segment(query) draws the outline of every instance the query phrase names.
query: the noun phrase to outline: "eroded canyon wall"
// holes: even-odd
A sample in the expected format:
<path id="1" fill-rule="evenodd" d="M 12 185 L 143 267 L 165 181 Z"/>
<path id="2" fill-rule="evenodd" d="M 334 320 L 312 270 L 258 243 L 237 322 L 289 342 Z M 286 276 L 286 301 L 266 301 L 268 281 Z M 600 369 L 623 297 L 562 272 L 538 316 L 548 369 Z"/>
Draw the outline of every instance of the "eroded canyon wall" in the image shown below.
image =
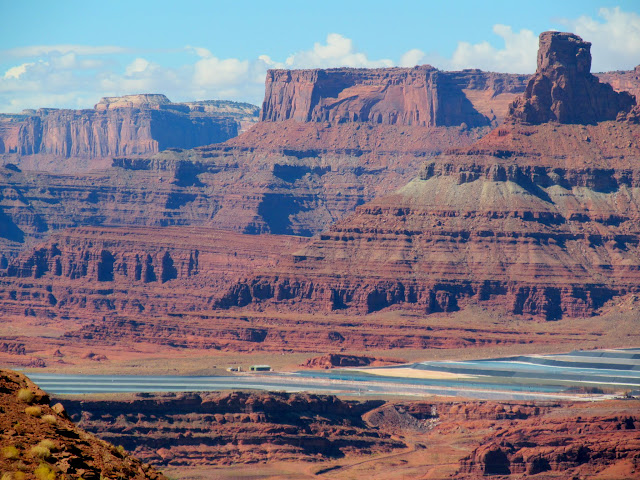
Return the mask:
<path id="1" fill-rule="evenodd" d="M 358 122 L 391 125 L 412 125 L 428 127 L 465 125 L 473 127 L 490 125 L 495 116 L 490 117 L 480 112 L 465 94 L 465 89 L 472 91 L 491 91 L 492 96 L 522 92 L 528 76 L 489 73 L 471 70 L 460 72 L 444 72 L 428 65 L 411 68 L 360 69 L 343 68 L 324 70 L 271 70 L 267 73 L 265 98 L 261 113 L 261 121 L 276 122 L 290 120 L 301 122 L 326 122 L 335 123 Z"/>
<path id="2" fill-rule="evenodd" d="M 616 93 L 589 73 L 589 44 L 570 34 L 548 32 L 541 35 L 539 71 L 530 79 L 525 95 L 515 101 L 504 124 L 468 148 L 453 149 L 426 162 L 420 177 L 394 193 L 358 207 L 356 213 L 337 223 L 275 270 L 238 283 L 218 303 L 223 307 L 265 302 L 300 309 L 353 310 L 365 313 L 396 306 L 430 312 L 452 311 L 474 302 L 504 306 L 510 313 L 540 315 L 548 319 L 591 315 L 612 298 L 640 291 L 640 233 L 638 229 L 639 125 L 627 119 L 634 100 L 628 93 Z M 600 96 L 588 93 L 603 92 L 612 98 L 603 111 Z"/>
<path id="3" fill-rule="evenodd" d="M 234 104 L 230 102 L 193 102 L 185 104 L 172 103 L 163 95 L 131 95 L 123 97 L 110 97 L 102 99 L 93 109 L 73 110 L 43 108 L 36 111 L 28 111 L 16 116 L 4 115 L 0 130 L 0 150 L 4 163 L 15 163 L 22 168 L 73 172 L 87 169 L 108 167 L 113 156 L 152 154 L 168 148 L 188 148 L 222 142 L 235 136 L 256 119 L 258 108 L 245 104 Z M 85 159 L 85 162 L 69 162 L 73 158 Z"/>

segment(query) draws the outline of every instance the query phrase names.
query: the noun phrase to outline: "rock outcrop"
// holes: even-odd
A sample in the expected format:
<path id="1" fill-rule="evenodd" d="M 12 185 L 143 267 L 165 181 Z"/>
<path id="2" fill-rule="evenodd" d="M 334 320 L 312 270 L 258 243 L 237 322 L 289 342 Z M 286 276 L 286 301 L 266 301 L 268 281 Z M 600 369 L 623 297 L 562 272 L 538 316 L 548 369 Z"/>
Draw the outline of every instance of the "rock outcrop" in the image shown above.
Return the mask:
<path id="1" fill-rule="evenodd" d="M 104 439 L 121 445 L 141 458 L 156 465 L 229 465 L 270 461 L 319 461 L 341 458 L 348 454 L 381 454 L 405 447 L 404 443 L 365 424 L 361 417 L 363 413 L 381 405 L 381 401 L 354 402 L 341 400 L 332 396 L 305 394 L 231 392 L 227 393 L 173 394 L 127 401 L 100 401 L 64 400 L 65 406 L 70 415 L 79 425 Z"/>
<path id="2" fill-rule="evenodd" d="M 632 478 L 634 472 L 640 465 L 638 454 L 640 447 L 640 419 L 630 411 L 618 412 L 596 407 L 587 409 L 574 408 L 576 416 L 572 418 L 566 415 L 547 415 L 542 426 L 541 419 L 533 417 L 518 422 L 517 427 L 507 427 L 489 437 L 467 457 L 461 460 L 461 468 L 457 478 L 481 478 L 490 475 L 509 475 L 511 479 L 547 472 L 551 475 L 560 474 L 567 478 L 569 473 L 588 475 L 593 472 L 610 470 L 614 478 Z"/>
<path id="3" fill-rule="evenodd" d="M 419 67 L 369 70 L 344 69 L 316 70 L 270 70 L 267 75 L 265 100 L 262 108 L 261 121 L 282 121 L 291 119 L 302 122 L 328 122 L 332 123 L 361 122 L 390 125 L 445 126 L 455 126 L 465 123 L 471 127 L 489 125 L 489 120 L 474 109 L 471 103 L 450 76 L 426 64 Z"/>
<path id="4" fill-rule="evenodd" d="M 382 366 L 390 365 L 406 363 L 406 361 L 398 359 L 370 357 L 354 355 L 336 354 L 330 354 L 309 359 L 299 366 L 307 368 L 318 369 L 327 369 L 345 367 Z"/>
<path id="5" fill-rule="evenodd" d="M 560 121 L 537 124 L 545 118 L 512 116 L 511 120 L 471 146 L 447 152 L 427 162 L 420 176 L 395 193 L 356 208 L 356 213 L 334 225 L 274 271 L 248 279 L 233 287 L 217 304 L 222 307 L 260 303 L 295 304 L 295 309 L 355 310 L 364 314 L 393 306 L 429 312 L 449 312 L 475 302 L 506 307 L 511 314 L 533 314 L 549 319 L 592 315 L 613 297 L 640 292 L 640 236 L 636 193 L 640 176 L 638 126 L 628 122 L 589 123 L 603 115 L 598 98 L 590 105 L 580 95 L 563 97 L 546 112 L 556 112 Z M 627 117 L 629 95 L 618 94 L 587 75 L 590 58 L 587 46 L 573 35 L 546 33 L 541 35 L 540 71 L 530 82 L 529 87 L 546 82 L 550 74 L 558 85 L 601 89 L 622 102 L 611 104 L 619 111 L 606 113 L 606 118 Z M 527 94 L 513 105 L 527 107 L 522 112 L 540 112 L 541 97 Z M 588 125 L 561 123 L 582 120 Z M 580 117 L 589 110 L 596 116 Z"/>
<path id="6" fill-rule="evenodd" d="M 77 427 L 70 419 L 61 404 L 49 405 L 49 396 L 23 375 L 9 370 L 0 370 L 0 446 L 3 453 L 0 457 L 0 470 L 5 478 L 60 478 L 81 478 L 98 480 L 102 478 L 153 479 L 162 480 L 166 478 L 151 467 L 130 456 L 122 447 L 118 448 Z"/>
<path id="7" fill-rule="evenodd" d="M 626 92 L 616 93 L 611 85 L 600 82 L 598 78 L 590 73 L 591 65 L 590 43 L 573 34 L 557 32 L 543 32 L 540 37 L 536 74 L 529 80 L 525 93 L 509 109 L 509 119 L 530 124 L 539 124 L 551 121 L 568 124 L 590 124 L 615 119 L 619 114 L 628 112 L 635 103 L 634 96 Z"/>
<path id="8" fill-rule="evenodd" d="M 280 472 L 292 469 L 294 478 L 306 478 L 310 461 L 316 465 L 311 474 L 338 479 L 350 476 L 358 478 L 373 474 L 375 479 L 425 476 L 432 478 L 484 478 L 488 475 L 505 475 L 517 479 L 547 472 L 555 478 L 591 477 L 608 478 L 636 478 L 639 467 L 640 439 L 637 400 L 571 403 L 444 400 L 389 402 L 377 401 L 355 402 L 324 395 L 232 392 L 227 393 L 173 394 L 140 394 L 123 399 L 84 398 L 63 400 L 72 419 L 102 438 L 123 445 L 141 458 L 159 466 L 196 467 L 216 466 L 218 474 L 241 475 L 256 468 L 256 464 L 277 465 Z"/>
<path id="9" fill-rule="evenodd" d="M 170 148 L 188 148 L 222 142 L 237 135 L 240 130 L 246 129 L 257 115 L 257 107 L 249 108 L 248 104 L 239 104 L 237 108 L 230 102 L 215 103 L 195 102 L 188 104 L 171 103 L 164 95 L 132 95 L 123 97 L 110 97 L 102 99 L 93 110 L 74 110 L 42 109 L 23 115 L 15 116 L 5 115 L 0 123 L 0 152 L 5 162 L 15 162 L 23 168 L 75 172 L 75 171 L 109 167 L 111 157 L 126 155 L 146 155 Z M 68 159 L 83 159 L 74 161 Z"/>

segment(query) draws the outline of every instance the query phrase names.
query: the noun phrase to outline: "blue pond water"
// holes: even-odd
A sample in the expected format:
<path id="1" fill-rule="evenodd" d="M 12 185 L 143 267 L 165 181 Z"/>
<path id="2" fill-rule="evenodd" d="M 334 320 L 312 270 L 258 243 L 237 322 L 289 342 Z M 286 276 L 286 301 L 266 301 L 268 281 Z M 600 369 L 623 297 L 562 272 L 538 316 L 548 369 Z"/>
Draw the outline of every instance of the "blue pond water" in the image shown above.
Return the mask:
<path id="1" fill-rule="evenodd" d="M 434 371 L 470 374 L 476 377 L 469 379 L 428 379 L 373 375 L 365 369 L 341 369 L 326 371 L 303 371 L 292 374 L 273 374 L 208 377 L 193 376 L 73 375 L 38 373 L 29 374 L 31 379 L 51 394 L 68 394 L 130 392 L 213 391 L 240 389 L 251 389 L 294 392 L 305 391 L 320 393 L 353 393 L 365 395 L 406 393 L 459 395 L 477 398 L 492 398 L 515 399 L 535 398 L 535 394 L 556 396 L 573 386 L 613 388 L 640 388 L 640 360 L 640 350 L 629 350 L 574 352 L 566 355 L 528 356 L 468 361 L 421 362 L 400 367 Z M 587 361 L 575 362 L 576 355 Z M 619 358 L 618 366 L 612 358 Z M 399 367 L 387 367 L 391 370 Z"/>

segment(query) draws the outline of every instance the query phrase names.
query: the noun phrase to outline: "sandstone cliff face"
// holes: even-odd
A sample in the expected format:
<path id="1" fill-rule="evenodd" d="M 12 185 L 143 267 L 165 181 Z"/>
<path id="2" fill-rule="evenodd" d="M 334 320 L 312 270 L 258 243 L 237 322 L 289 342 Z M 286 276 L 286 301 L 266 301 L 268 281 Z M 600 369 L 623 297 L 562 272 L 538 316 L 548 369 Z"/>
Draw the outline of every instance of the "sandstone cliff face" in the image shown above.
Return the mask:
<path id="1" fill-rule="evenodd" d="M 469 147 L 448 152 L 426 163 L 421 176 L 395 193 L 358 207 L 355 214 L 336 224 L 294 255 L 289 265 L 237 284 L 219 302 L 220 307 L 264 302 L 327 310 L 351 309 L 365 313 L 396 305 L 428 312 L 454 311 L 472 302 L 506 306 L 511 313 L 540 315 L 548 319 L 591 315 L 612 297 L 640 291 L 640 263 L 637 198 L 639 171 L 638 125 L 612 121 L 589 125 L 575 125 L 578 120 L 588 123 L 601 118 L 626 117 L 630 95 L 616 93 L 587 74 L 590 62 L 588 46 L 570 34 L 542 33 L 539 70 L 527 88 L 553 80 L 556 97 L 527 94 L 515 103 L 511 121 Z M 598 91 L 612 102 L 603 111 L 600 97 L 589 96 Z M 561 123 L 529 124 L 553 118 Z"/>
<path id="2" fill-rule="evenodd" d="M 6 116 L 7 121 L 0 122 L 1 153 L 5 153 L 4 161 L 17 163 L 23 167 L 34 169 L 75 171 L 109 166 L 109 162 L 98 160 L 115 156 L 151 154 L 169 148 L 188 148 L 222 142 L 237 135 L 241 129 L 245 129 L 255 121 L 258 107 L 250 108 L 244 103 L 235 109 L 231 101 L 226 104 L 195 102 L 189 104 L 174 104 L 163 95 L 132 95 L 102 99 L 93 110 L 73 110 L 41 109 L 31 114 L 19 116 Z M 71 158 L 85 159 L 85 163 L 64 161 Z M 87 159 L 99 159 L 93 162 L 86 162 Z"/>
<path id="3" fill-rule="evenodd" d="M 412 68 L 396 68 L 369 70 L 359 69 L 303 70 L 296 71 L 272 70 L 267 73 L 265 100 L 262 107 L 261 120 L 275 122 L 289 120 L 304 122 L 327 122 L 334 123 L 357 122 L 390 125 L 414 125 L 427 127 L 467 125 L 471 127 L 489 125 L 492 119 L 477 111 L 462 90 L 466 87 L 472 90 L 486 90 L 499 84 L 499 89 L 493 89 L 494 96 L 504 92 L 518 91 L 522 86 L 523 76 L 513 76 L 506 81 L 496 81 L 496 75 L 482 72 L 442 72 L 428 65 Z"/>
<path id="4" fill-rule="evenodd" d="M 82 111 L 66 110 L 39 110 L 39 115 L 28 117 L 20 129 L 18 141 L 17 154 L 21 156 L 42 154 L 65 158 L 74 157 L 96 158 L 123 155 L 136 155 L 152 153 L 171 147 L 189 148 L 200 145 L 221 142 L 237 134 L 237 126 L 234 121 L 222 118 L 198 117 L 193 118 L 170 111 L 129 109 L 110 109 L 100 113 L 89 110 Z"/>
<path id="5" fill-rule="evenodd" d="M 421 176 L 396 193 L 357 207 L 355 214 L 339 222 L 294 255 L 290 265 L 281 264 L 276 271 L 238 284 L 221 299 L 220 306 L 243 305 L 252 302 L 274 302 L 285 305 L 295 302 L 297 308 L 334 310 L 350 309 L 365 313 L 396 305 L 428 312 L 456 310 L 471 302 L 506 306 L 511 313 L 540 315 L 549 319 L 590 315 L 612 297 L 640 290 L 637 219 L 640 215 L 635 203 L 640 171 L 623 163 L 614 171 L 604 157 L 601 164 L 585 165 L 577 158 L 561 160 L 562 155 L 547 156 L 545 163 L 503 150 L 492 155 L 464 154 L 445 156 L 427 164 Z M 590 131 L 595 143 L 611 144 L 624 127 L 615 124 L 599 126 L 601 138 L 596 142 L 596 128 Z M 568 128 L 554 131 L 567 146 L 584 141 Z M 545 140 L 543 133 L 524 129 L 520 135 L 533 142 Z M 547 143 L 553 149 L 561 146 Z"/>
<path id="6" fill-rule="evenodd" d="M 536 74 L 529 81 L 525 94 L 510 107 L 509 115 L 512 120 L 534 124 L 539 124 L 551 121 L 562 123 L 575 123 L 582 124 L 613 120 L 621 113 L 628 112 L 635 103 L 633 96 L 626 92 L 618 93 L 608 84 L 600 83 L 599 79 L 590 73 L 591 64 L 590 43 L 573 34 L 557 32 L 544 32 L 540 37 L 540 42 Z"/>
<path id="7" fill-rule="evenodd" d="M 64 401 L 71 417 L 83 427 L 107 440 L 120 444 L 146 461 L 159 465 L 232 465 L 242 463 L 295 460 L 316 461 L 339 458 L 355 453 L 381 454 L 405 447 L 402 442 L 365 424 L 360 417 L 363 413 L 381 405 L 381 401 L 356 402 L 340 400 L 336 397 L 306 394 L 232 392 L 222 393 L 166 395 L 147 399 L 141 398 L 126 402 Z"/>
<path id="8" fill-rule="evenodd" d="M 518 428 L 508 428 L 485 440 L 472 454 L 462 460 L 459 475 L 455 478 L 479 478 L 489 475 L 508 475 L 516 478 L 545 473 L 549 475 L 560 474 L 568 478 L 567 473 L 586 474 L 610 468 L 613 478 L 631 478 L 638 467 L 637 451 L 640 447 L 639 418 L 631 411 L 617 412 L 601 407 L 586 409 L 574 408 L 574 418 L 563 415 L 546 415 L 544 424 L 537 418 L 531 418 L 518 422 Z M 619 464 L 619 472 L 610 467 Z"/>
<path id="9" fill-rule="evenodd" d="M 626 71 L 618 71 L 601 73 L 595 74 L 601 81 L 609 84 L 618 92 L 622 92 L 626 91 L 635 96 L 636 100 L 640 99 L 640 65 L 637 65 L 634 70 Z"/>
<path id="10" fill-rule="evenodd" d="M 459 401 L 346 402 L 331 396 L 299 394 L 234 392 L 197 394 L 146 394 L 119 400 L 107 400 L 89 397 L 82 400 L 63 400 L 71 416 L 87 429 L 107 440 L 123 445 L 145 460 L 162 467 L 217 466 L 216 474 L 242 475 L 255 469 L 257 463 L 277 465 L 280 472 L 289 464 L 295 478 L 306 476 L 306 462 L 316 462 L 315 473 L 331 479 L 353 478 L 396 479 L 413 477 L 477 479 L 492 475 L 507 475 L 511 478 L 572 478 L 576 477 L 635 478 L 639 467 L 640 436 L 637 401 L 608 401 L 595 403 Z"/>

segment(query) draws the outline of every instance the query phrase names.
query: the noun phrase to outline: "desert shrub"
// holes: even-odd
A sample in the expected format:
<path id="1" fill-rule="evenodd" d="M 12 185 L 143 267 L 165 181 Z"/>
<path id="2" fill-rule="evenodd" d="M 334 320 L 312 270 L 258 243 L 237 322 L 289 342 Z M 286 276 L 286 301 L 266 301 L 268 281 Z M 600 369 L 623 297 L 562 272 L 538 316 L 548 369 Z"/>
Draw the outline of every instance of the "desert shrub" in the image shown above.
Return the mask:
<path id="1" fill-rule="evenodd" d="M 17 396 L 20 401 L 27 403 L 32 403 L 35 398 L 35 393 L 28 389 L 24 388 L 18 391 Z"/>
<path id="2" fill-rule="evenodd" d="M 42 421 L 51 425 L 55 425 L 57 424 L 57 420 L 56 416 L 50 414 L 42 416 Z"/>
<path id="3" fill-rule="evenodd" d="M 50 449 L 48 450 L 53 451 L 57 450 L 57 445 L 53 440 L 49 439 L 44 439 L 40 441 L 38 445 L 45 448 Z"/>
<path id="4" fill-rule="evenodd" d="M 29 406 L 25 408 L 25 413 L 28 415 L 35 417 L 40 417 L 42 414 L 42 410 L 40 406 Z"/>
<path id="5" fill-rule="evenodd" d="M 14 446 L 10 445 L 3 448 L 3 453 L 4 457 L 10 460 L 13 460 L 19 458 L 19 450 Z"/>
<path id="6" fill-rule="evenodd" d="M 9 472 L 3 473 L 1 477 L 0 476 L 0 480 L 24 480 L 26 479 L 26 475 L 22 472 L 18 471 L 18 472 L 11 473 Z"/>
<path id="7" fill-rule="evenodd" d="M 35 469 L 34 474 L 37 480 L 55 480 L 56 476 L 54 471 L 52 471 L 50 467 L 45 464 L 41 464 Z"/>
<path id="8" fill-rule="evenodd" d="M 40 445 L 36 445 L 30 449 L 30 455 L 36 458 L 43 460 L 45 460 L 51 457 L 51 453 L 50 449 L 45 446 Z"/>

